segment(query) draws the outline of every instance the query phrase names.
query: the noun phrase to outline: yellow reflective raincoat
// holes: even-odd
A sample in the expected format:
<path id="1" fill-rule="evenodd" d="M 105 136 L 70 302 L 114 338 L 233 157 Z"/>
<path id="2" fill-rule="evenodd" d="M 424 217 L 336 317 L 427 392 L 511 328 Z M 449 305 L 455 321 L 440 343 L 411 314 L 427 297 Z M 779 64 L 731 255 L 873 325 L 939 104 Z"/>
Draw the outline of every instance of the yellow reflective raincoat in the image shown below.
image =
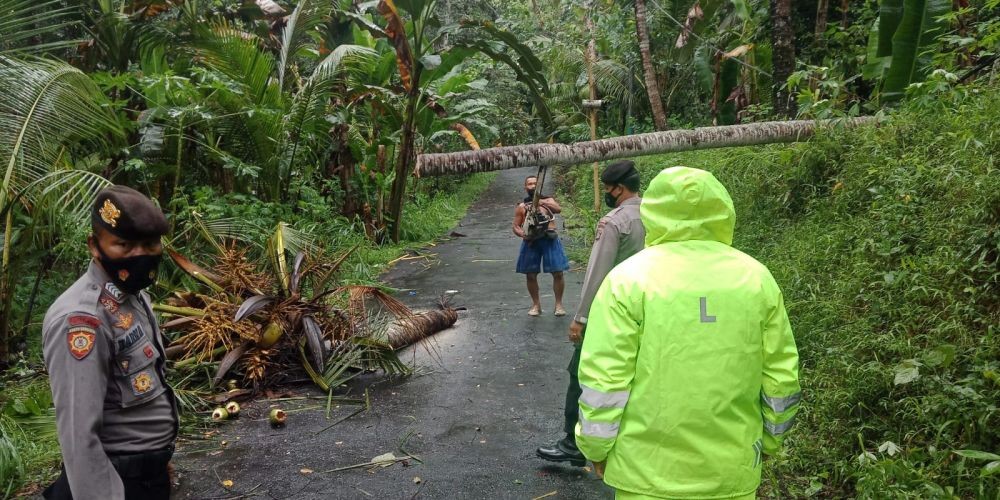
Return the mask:
<path id="1" fill-rule="evenodd" d="M 702 499 L 752 496 L 760 484 L 762 453 L 776 453 L 799 408 L 798 355 L 780 290 L 767 268 L 751 257 L 731 247 L 735 217 L 732 200 L 723 185 L 706 171 L 676 166 L 660 172 L 645 192 L 639 213 L 646 230 L 646 248 L 617 266 L 604 280 L 591 310 L 580 362 L 580 421 L 576 430 L 578 447 L 592 462 L 606 461 L 605 482 L 630 497 Z"/>

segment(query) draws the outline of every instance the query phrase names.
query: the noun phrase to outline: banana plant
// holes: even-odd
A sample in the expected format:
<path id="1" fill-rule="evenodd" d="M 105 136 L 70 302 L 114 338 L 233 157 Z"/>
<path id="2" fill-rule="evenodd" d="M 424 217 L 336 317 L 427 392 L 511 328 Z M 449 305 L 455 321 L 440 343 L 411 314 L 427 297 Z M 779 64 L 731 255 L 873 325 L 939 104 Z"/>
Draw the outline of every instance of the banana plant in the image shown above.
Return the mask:
<path id="1" fill-rule="evenodd" d="M 907 86 L 912 83 L 922 81 L 932 68 L 932 49 L 938 38 L 945 33 L 948 27 L 945 17 L 952 9 L 952 0 L 885 0 L 881 6 L 879 26 L 877 57 L 892 56 L 886 73 L 881 96 L 884 102 L 892 102 L 901 99 Z"/>

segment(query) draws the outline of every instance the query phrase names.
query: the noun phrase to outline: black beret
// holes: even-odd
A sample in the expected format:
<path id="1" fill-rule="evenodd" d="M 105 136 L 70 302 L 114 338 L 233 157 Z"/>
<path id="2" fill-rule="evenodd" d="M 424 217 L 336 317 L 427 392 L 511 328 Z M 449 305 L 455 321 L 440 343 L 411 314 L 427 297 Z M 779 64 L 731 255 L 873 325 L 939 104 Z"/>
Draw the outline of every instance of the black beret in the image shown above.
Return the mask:
<path id="1" fill-rule="evenodd" d="M 625 160 L 609 164 L 604 170 L 600 178 L 603 183 L 609 185 L 619 184 L 626 178 L 639 174 L 633 161 Z"/>
<path id="2" fill-rule="evenodd" d="M 162 236 L 169 231 L 169 225 L 162 211 L 148 197 L 130 187 L 115 185 L 104 189 L 97 196 L 92 211 L 92 224 L 95 228 L 100 227 L 121 238 L 129 240 L 139 240 Z"/>

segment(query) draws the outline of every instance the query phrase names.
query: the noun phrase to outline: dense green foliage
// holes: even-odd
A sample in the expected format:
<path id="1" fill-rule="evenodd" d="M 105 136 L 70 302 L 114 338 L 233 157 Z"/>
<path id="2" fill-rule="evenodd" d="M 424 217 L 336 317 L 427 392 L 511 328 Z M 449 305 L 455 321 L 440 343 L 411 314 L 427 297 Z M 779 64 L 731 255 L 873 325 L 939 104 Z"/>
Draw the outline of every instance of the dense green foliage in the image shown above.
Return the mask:
<path id="1" fill-rule="evenodd" d="M 647 178 L 667 160 L 713 169 L 731 187 L 741 215 L 737 245 L 771 266 L 786 292 L 802 348 L 804 381 L 812 396 L 788 455 L 773 463 L 766 487 L 771 495 L 994 497 L 1000 459 L 959 449 L 1000 453 L 997 435 L 998 212 L 996 87 L 956 87 L 956 83 L 995 78 L 1000 40 L 1000 0 L 862 0 L 646 0 L 652 75 L 644 75 L 634 2 L 574 0 L 397 0 L 391 9 L 385 2 L 303 0 L 269 3 L 283 12 L 265 11 L 251 0 L 0 0 L 0 154 L 4 235 L 0 288 L 0 363 L 13 365 L 0 392 L 0 492 L 52 475 L 55 453 L 50 404 L 39 370 L 38 334 L 45 309 L 87 263 L 85 210 L 95 191 L 110 182 L 134 185 L 158 200 L 174 223 L 169 245 L 197 259 L 206 258 L 204 231 L 244 241 L 259 258 L 276 224 L 285 223 L 327 257 L 357 246 L 340 277 L 346 282 L 371 283 L 403 249 L 441 236 L 491 178 L 408 179 L 414 154 L 533 142 L 587 140 L 592 133 L 583 101 L 593 94 L 604 103 L 595 113 L 597 137 L 652 131 L 655 123 L 646 83 L 656 81 L 669 127 L 774 120 L 774 92 L 785 85 L 795 98 L 800 118 L 822 118 L 879 112 L 886 101 L 909 101 L 879 129 L 828 133 L 803 146 L 680 155 L 641 162 Z M 790 5 L 794 63 L 787 81 L 776 77 L 775 3 Z M 153 294 L 162 297 L 192 280 L 168 264 Z M 579 167 L 574 194 L 582 207 L 592 199 L 589 167 Z M 581 208 L 579 218 L 586 233 L 597 215 Z M 394 216 L 400 223 L 399 238 L 387 238 Z M 586 56 L 591 41 L 596 59 Z"/>
<path id="2" fill-rule="evenodd" d="M 711 170 L 731 191 L 737 210 L 736 246 L 768 265 L 783 289 L 801 354 L 801 374 L 805 400 L 796 429 L 782 455 L 766 464 L 763 492 L 772 497 L 955 498 L 994 499 L 1000 490 L 1000 411 L 1000 174 L 998 133 L 1000 87 L 938 92 L 930 102 L 916 101 L 878 128 L 826 132 L 807 144 L 650 157 L 640 162 L 645 184 L 662 168 L 680 164 Z M 571 176 L 576 207 L 589 205 L 589 177 L 583 173 Z M 592 234 L 594 214 L 577 208 L 580 237 Z"/>

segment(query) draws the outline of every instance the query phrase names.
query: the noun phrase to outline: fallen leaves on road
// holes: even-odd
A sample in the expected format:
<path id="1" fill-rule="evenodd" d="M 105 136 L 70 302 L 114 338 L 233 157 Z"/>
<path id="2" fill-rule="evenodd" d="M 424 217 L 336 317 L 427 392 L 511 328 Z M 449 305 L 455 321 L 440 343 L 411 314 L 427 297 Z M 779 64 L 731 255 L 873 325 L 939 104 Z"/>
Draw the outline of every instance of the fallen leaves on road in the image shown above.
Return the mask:
<path id="1" fill-rule="evenodd" d="M 222 486 L 228 489 L 230 489 L 234 486 L 234 482 L 231 480 L 222 480 Z"/>
<path id="2" fill-rule="evenodd" d="M 555 496 L 558 492 L 559 491 L 555 490 L 540 496 L 534 498 L 531 500 L 539 500 Z"/>
<path id="3" fill-rule="evenodd" d="M 314 471 L 312 469 L 306 468 L 302 468 L 300 471 L 301 474 L 305 475 L 312 474 Z"/>

